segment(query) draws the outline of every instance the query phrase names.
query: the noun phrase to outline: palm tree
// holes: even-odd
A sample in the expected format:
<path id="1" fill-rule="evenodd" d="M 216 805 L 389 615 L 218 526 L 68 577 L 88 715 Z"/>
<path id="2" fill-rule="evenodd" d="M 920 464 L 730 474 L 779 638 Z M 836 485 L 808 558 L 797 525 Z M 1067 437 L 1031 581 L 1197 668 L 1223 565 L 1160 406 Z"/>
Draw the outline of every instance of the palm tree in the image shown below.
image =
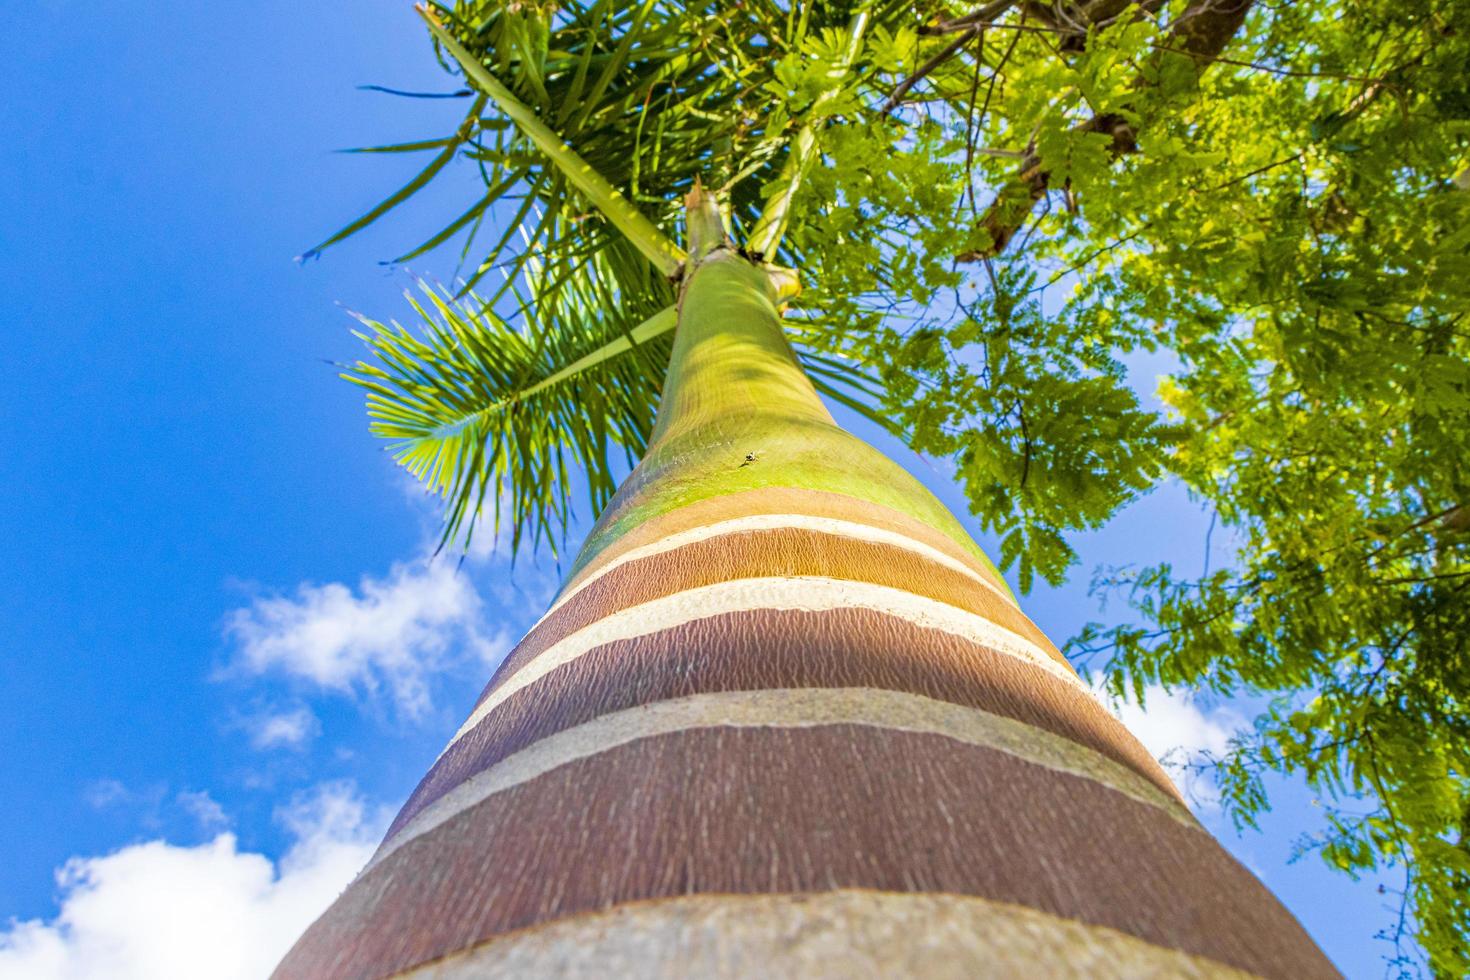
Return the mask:
<path id="1" fill-rule="evenodd" d="M 603 975 L 1203 975 L 1330 976 L 1336 973 L 1288 912 L 1198 824 L 1151 755 L 1094 698 L 954 516 L 906 471 L 837 425 L 818 392 L 871 415 L 859 371 L 833 358 L 793 351 L 782 318 L 799 276 L 778 264 L 795 197 L 872 16 L 861 11 L 828 37 L 829 81 L 793 137 L 758 159 L 766 193 L 704 189 L 694 171 L 712 168 L 709 152 L 671 156 L 684 184 L 682 249 L 651 220 L 569 141 L 598 108 L 638 91 L 617 84 L 628 47 L 588 44 L 553 73 L 528 55 L 500 63 L 514 87 L 461 41 L 485 38 L 460 11 L 452 29 L 426 14 L 432 33 L 478 93 L 464 127 L 440 148 L 452 156 L 483 129 L 482 106 L 492 101 L 516 129 L 493 152 L 509 173 L 455 227 L 469 226 L 516 180 L 535 188 L 511 226 L 532 229 L 507 281 L 522 327 L 495 315 L 501 298 L 426 291 L 425 336 L 367 320 L 380 364 L 357 367 L 379 433 L 395 441 L 400 461 L 449 500 L 446 536 L 466 538 L 481 508 L 510 506 L 516 531 L 549 538 L 568 513 L 572 475 L 579 467 L 599 516 L 552 607 L 515 648 L 398 816 L 368 867 L 290 951 L 276 977 Z M 489 48 L 545 52 L 551 15 L 507 7 L 494 17 Z M 634 12 L 573 8 L 571 20 L 617 19 L 653 48 L 648 4 Z M 607 456 L 610 442 L 642 457 L 619 486 Z M 642 188 L 671 186 L 677 178 L 643 173 Z M 676 44 L 665 61 L 702 56 Z M 690 130 L 685 150 L 709 135 Z"/>

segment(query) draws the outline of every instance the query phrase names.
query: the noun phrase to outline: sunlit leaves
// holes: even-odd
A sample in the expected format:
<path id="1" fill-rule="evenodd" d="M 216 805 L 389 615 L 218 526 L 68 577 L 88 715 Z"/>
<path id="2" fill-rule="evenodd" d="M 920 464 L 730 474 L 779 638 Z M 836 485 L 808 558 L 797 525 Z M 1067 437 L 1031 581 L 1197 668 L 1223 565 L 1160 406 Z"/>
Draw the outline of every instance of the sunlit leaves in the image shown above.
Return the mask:
<path id="1" fill-rule="evenodd" d="M 1074 557 L 1064 533 L 1100 525 L 1122 505 L 1153 484 L 1162 471 L 1169 432 L 1139 401 L 1124 379 L 1121 367 L 1068 327 L 1067 321 L 1043 317 L 1036 303 L 1024 298 L 1028 280 L 1005 280 L 1000 294 L 946 329 L 920 328 L 903 337 L 888 331 L 880 342 L 890 358 L 884 372 L 889 409 L 919 451 L 956 459 L 958 478 L 981 525 L 1001 537 L 1001 567 L 1016 565 L 1022 591 L 1029 590 L 1035 576 L 1060 583 Z"/>
<path id="2" fill-rule="evenodd" d="M 918 47 L 918 37 L 913 26 L 899 25 L 895 31 L 878 24 L 869 33 L 866 45 L 866 55 L 876 71 L 892 74 L 917 68 L 916 56 Z"/>
<path id="3" fill-rule="evenodd" d="M 446 501 L 444 541 L 456 540 L 467 547 L 482 510 L 493 516 L 498 531 L 503 507 L 508 509 L 513 552 L 525 533 L 556 548 L 572 516 L 573 478 L 585 485 L 587 514 L 598 513 L 646 446 L 660 394 L 660 367 L 668 360 L 671 334 L 662 333 L 545 388 L 537 385 L 631 331 L 660 308 L 650 297 L 618 299 L 592 276 L 578 286 L 524 296 L 517 326 L 496 315 L 478 296 L 456 304 L 450 292 L 423 286 L 420 299 L 409 298 L 422 323 L 416 330 L 363 318 L 368 331 L 361 335 L 376 361 L 359 363 L 346 377 L 366 389 L 373 432 L 387 441 L 395 459 Z"/>

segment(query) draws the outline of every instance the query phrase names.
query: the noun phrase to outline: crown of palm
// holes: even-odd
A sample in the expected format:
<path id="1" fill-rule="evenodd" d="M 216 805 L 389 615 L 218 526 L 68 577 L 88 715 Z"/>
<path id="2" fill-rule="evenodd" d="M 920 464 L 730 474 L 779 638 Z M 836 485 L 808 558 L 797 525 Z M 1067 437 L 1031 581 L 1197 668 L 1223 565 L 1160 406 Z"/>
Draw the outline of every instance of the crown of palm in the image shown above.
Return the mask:
<path id="1" fill-rule="evenodd" d="M 396 261 L 409 260 L 468 230 L 466 255 L 498 202 L 511 213 L 477 267 L 451 290 L 423 283 L 410 302 L 420 322 L 416 330 L 359 316 L 376 363 L 360 362 L 343 376 L 366 388 L 373 432 L 389 441 L 394 458 L 446 501 L 443 541 L 467 545 L 482 514 L 511 525 L 513 552 L 525 537 L 556 546 L 572 517 L 573 493 L 582 488 L 591 513 L 599 512 L 648 443 L 670 350 L 675 284 L 686 255 L 668 233 L 679 220 L 679 202 L 703 174 L 725 180 L 717 192 L 726 222 L 752 230 L 746 241 L 775 256 L 831 95 L 839 91 L 869 15 L 862 14 L 804 45 L 816 58 L 831 58 L 830 90 L 816 92 L 805 125 L 760 123 L 761 88 L 774 78 L 767 43 L 799 50 L 815 26 L 770 4 L 740 5 L 713 19 L 703 11 L 648 2 L 631 9 L 608 3 L 544 8 L 465 3 L 423 14 L 450 70 L 461 71 L 476 93 L 461 126 L 447 138 L 371 148 L 372 152 L 437 152 L 431 162 L 406 187 L 314 249 L 319 251 L 363 228 L 422 188 L 456 156 L 464 155 L 481 167 L 486 193 L 447 227 Z M 871 379 L 852 363 L 801 348 L 800 355 L 818 389 L 873 419 Z M 798 331 L 821 329 L 809 319 Z"/>

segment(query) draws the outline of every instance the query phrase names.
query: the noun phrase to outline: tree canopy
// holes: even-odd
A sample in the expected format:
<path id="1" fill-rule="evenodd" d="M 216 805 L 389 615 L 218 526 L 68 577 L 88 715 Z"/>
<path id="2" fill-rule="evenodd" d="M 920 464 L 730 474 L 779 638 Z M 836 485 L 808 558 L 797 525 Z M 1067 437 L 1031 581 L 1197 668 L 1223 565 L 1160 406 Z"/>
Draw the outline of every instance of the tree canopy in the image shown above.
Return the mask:
<path id="1" fill-rule="evenodd" d="M 1157 683 L 1256 696 L 1266 706 L 1216 766 L 1231 813 L 1246 824 L 1267 808 L 1264 773 L 1300 774 L 1323 797 L 1329 831 L 1302 843 L 1348 874 L 1392 866 L 1406 876 L 1399 916 L 1384 925 L 1402 973 L 1470 974 L 1470 328 L 1470 5 L 1460 0 L 1254 2 L 1250 0 L 993 0 L 989 3 L 521 2 L 463 1 L 431 8 L 436 48 L 468 110 L 455 131 L 371 150 L 430 156 L 419 177 L 319 247 L 359 231 L 445 173 L 466 188 L 466 209 L 397 262 L 456 245 L 462 270 L 454 294 L 427 289 L 419 331 L 367 321 L 376 362 L 353 370 L 399 460 L 448 498 L 447 538 L 467 538 L 481 507 L 553 544 L 568 523 L 573 486 L 584 486 L 595 512 L 615 489 L 619 461 L 642 453 L 656 410 L 682 253 L 673 245 L 681 200 L 698 177 L 715 192 L 737 239 L 755 256 L 800 274 L 786 326 L 823 391 L 885 425 L 919 452 L 952 459 L 975 520 L 1001 540 L 998 560 L 1025 589 L 1075 573 L 1070 535 L 1099 525 L 1161 481 L 1181 481 L 1234 542 L 1235 561 L 1195 578 L 1167 566 L 1101 570 L 1094 588 L 1124 594 L 1142 623 L 1090 625 L 1069 649 L 1119 691 Z M 1151 351 L 1171 358 L 1158 413 L 1130 385 L 1129 360 Z"/>

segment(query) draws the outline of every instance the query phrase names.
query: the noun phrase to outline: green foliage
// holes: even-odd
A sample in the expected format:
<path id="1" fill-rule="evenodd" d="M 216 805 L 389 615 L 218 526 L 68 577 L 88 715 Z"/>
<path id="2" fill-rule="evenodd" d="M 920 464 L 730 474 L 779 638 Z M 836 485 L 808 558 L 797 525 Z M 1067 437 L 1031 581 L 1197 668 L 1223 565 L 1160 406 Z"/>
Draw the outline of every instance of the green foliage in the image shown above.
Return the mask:
<path id="1" fill-rule="evenodd" d="M 1470 36 L 1466 0 L 1314 0 L 1274 5 L 1212 1 L 988 3 L 983 23 L 965 5 L 735 2 L 546 5 L 468 0 L 436 8 L 457 41 L 593 169 L 674 239 L 679 203 L 697 175 L 717 190 L 739 239 L 779 200 L 787 229 L 772 260 L 802 271 L 788 323 L 810 368 L 921 451 L 950 459 L 980 524 L 1001 536 L 1001 565 L 1058 582 L 1074 562 L 1068 535 L 1097 525 L 1164 478 L 1180 481 L 1215 515 L 1237 558 L 1195 581 L 1165 566 L 1101 575 L 1097 587 L 1124 591 L 1144 625 L 1094 625 L 1073 643 L 1079 656 L 1097 655 L 1116 690 L 1160 683 L 1258 695 L 1267 707 L 1218 764 L 1226 805 L 1246 824 L 1268 806 L 1263 774 L 1297 773 L 1323 797 L 1327 830 L 1302 843 L 1348 874 L 1391 867 L 1405 872 L 1403 915 L 1386 926 L 1401 971 L 1470 974 L 1470 733 L 1467 722 L 1470 508 Z M 427 338 L 375 330 L 377 423 L 409 464 L 450 496 L 449 536 L 468 529 L 478 500 L 506 493 L 515 523 L 543 535 L 563 525 L 574 466 L 586 472 L 594 510 L 612 487 L 607 451 L 641 452 L 667 355 L 653 342 L 517 403 L 505 401 L 670 304 L 674 291 L 526 134 L 477 102 L 453 134 L 380 149 L 440 154 L 392 207 L 429 181 L 467 178 L 448 156 L 473 164 L 465 210 L 407 256 L 453 241 L 478 262 L 468 285 L 503 272 L 507 286 L 481 303 L 426 310 Z M 1173 364 L 1157 411 L 1140 400 L 1142 354 Z M 811 139 L 818 157 L 804 175 L 786 164 Z M 861 49 L 846 49 L 854 13 L 868 14 Z"/>
<path id="2" fill-rule="evenodd" d="M 925 325 L 904 335 L 886 327 L 874 345 L 890 352 L 883 373 L 891 415 L 918 451 L 956 459 L 958 477 L 982 526 L 1001 536 L 999 560 L 1003 566 L 1017 565 L 1020 589 L 1028 591 L 1036 574 L 1058 584 L 1075 557 L 1063 532 L 1099 525 L 1160 476 L 1169 432 L 1126 386 L 1123 367 L 1089 337 L 1043 315 L 1037 302 L 1026 297 L 1033 280 L 1016 274 L 999 281 L 993 303 L 943 327 Z"/>
<path id="3" fill-rule="evenodd" d="M 1319 5 L 1262 16 L 1252 23 L 1251 52 L 1298 76 L 1211 72 L 1187 120 L 1160 115 L 1161 162 L 1147 142 L 1136 163 L 1150 193 L 1128 181 L 1117 195 L 1092 208 L 1115 239 L 1141 228 L 1142 247 L 1108 264 L 1120 314 L 1152 321 L 1181 366 L 1160 392 L 1183 433 L 1169 467 L 1215 514 L 1236 545 L 1236 563 L 1197 581 L 1162 566 L 1102 579 L 1100 587 L 1124 589 L 1150 628 L 1094 627 L 1078 641 L 1078 650 L 1111 650 L 1110 678 L 1115 688 L 1152 682 L 1266 696 L 1269 706 L 1218 764 L 1226 803 L 1243 824 L 1269 806 L 1260 781 L 1265 772 L 1298 773 L 1323 799 L 1327 829 L 1302 843 L 1348 874 L 1393 867 L 1404 873 L 1403 913 L 1385 927 L 1400 972 L 1417 973 L 1421 954 L 1438 976 L 1470 975 L 1470 536 L 1470 461 L 1465 434 L 1470 428 L 1470 195 L 1453 180 L 1467 167 L 1467 114 L 1458 99 L 1470 46 L 1448 26 L 1465 20 L 1464 6 Z"/>
<path id="4" fill-rule="evenodd" d="M 456 304 L 451 294 L 422 286 L 423 303 L 408 297 L 424 326 L 420 333 L 362 318 L 369 331 L 360 335 L 380 363 L 360 363 L 345 377 L 366 389 L 373 433 L 388 440 L 395 459 L 447 501 L 444 542 L 459 538 L 467 548 L 477 516 L 488 502 L 498 532 L 503 504 L 510 508 L 514 553 L 524 532 L 555 547 L 570 520 L 572 474 L 581 474 L 590 514 L 599 513 L 615 491 L 621 474 L 641 456 L 651 432 L 672 335 L 668 330 L 634 343 L 630 336 L 641 321 L 660 313 L 658 292 L 621 300 L 602 287 L 604 276 L 593 274 L 580 281 L 581 289 L 563 288 L 522 297 L 520 325 L 505 321 L 477 296 Z M 600 360 L 588 357 L 627 337 L 624 349 Z M 590 362 L 567 378 L 564 369 L 585 358 Z M 610 447 L 622 450 L 622 471 L 609 451 Z"/>

